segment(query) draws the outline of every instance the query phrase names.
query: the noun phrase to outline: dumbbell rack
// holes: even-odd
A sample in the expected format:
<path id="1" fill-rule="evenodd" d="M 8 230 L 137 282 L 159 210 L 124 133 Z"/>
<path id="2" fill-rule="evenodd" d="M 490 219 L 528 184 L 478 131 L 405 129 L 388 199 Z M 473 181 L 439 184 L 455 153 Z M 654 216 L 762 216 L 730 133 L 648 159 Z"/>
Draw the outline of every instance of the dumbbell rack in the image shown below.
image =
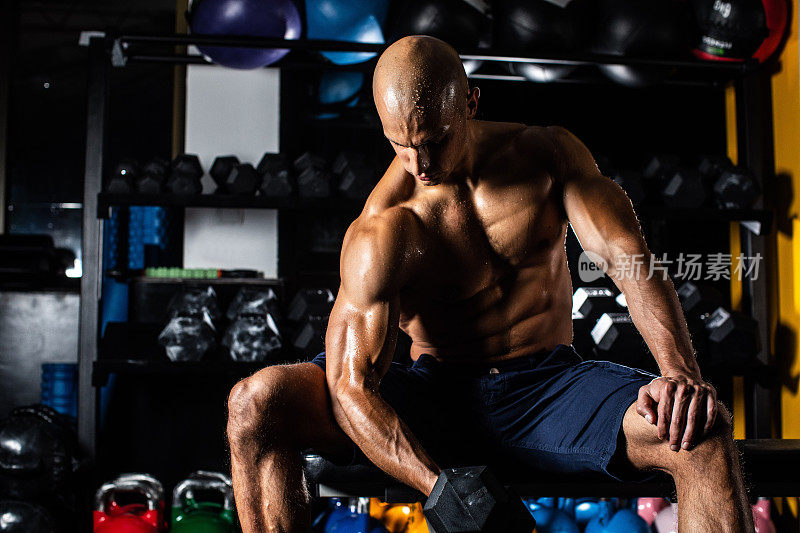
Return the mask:
<path id="1" fill-rule="evenodd" d="M 255 198 L 208 195 L 186 196 L 164 195 L 114 195 L 101 192 L 104 164 L 109 66 L 124 67 L 137 61 L 176 64 L 207 64 L 205 58 L 176 53 L 176 46 L 199 45 L 287 48 L 291 50 L 381 52 L 385 45 L 325 41 L 237 38 L 195 35 L 147 36 L 111 36 L 97 35 L 89 39 L 88 113 L 83 212 L 83 275 L 81 289 L 79 352 L 79 405 L 78 426 L 80 443 L 92 456 L 96 453 L 99 395 L 95 388 L 109 372 L 177 372 L 178 368 L 167 363 L 132 365 L 104 362 L 102 368 L 96 368 L 99 339 L 103 222 L 112 206 L 133 205 L 154 205 L 178 207 L 213 207 L 277 209 L 282 221 L 279 228 L 302 220 L 296 215 L 306 210 L 343 209 L 322 201 Z M 618 64 L 676 69 L 680 73 L 671 83 L 724 85 L 733 82 L 736 92 L 736 116 L 739 164 L 750 167 L 762 185 L 774 176 L 770 75 L 767 69 L 750 62 L 738 64 L 691 61 L 666 61 L 596 55 L 546 56 L 533 58 L 489 53 L 484 49 L 461 53 L 462 58 L 494 62 L 512 62 L 572 65 Z M 740 221 L 741 252 L 747 255 L 759 253 L 768 258 L 766 238 L 772 223 L 772 215 L 760 202 L 755 209 L 721 211 L 713 209 L 679 210 L 645 208 L 638 210 L 642 218 Z M 768 279 L 775 267 L 767 261 L 760 279 L 747 281 L 742 288 L 742 310 L 759 320 L 761 339 L 768 339 Z M 746 378 L 747 437 L 752 438 L 770 438 L 770 393 Z M 291 274 L 293 249 L 279 233 L 279 277 Z M 296 61 L 291 53 L 272 67 L 290 69 L 339 69 L 344 67 Z M 196 364 L 179 370 L 193 372 L 226 372 L 232 370 Z M 477 73 L 473 78 L 523 82 L 521 77 Z M 770 360 L 767 341 L 758 358 L 766 364 Z M 371 69 L 375 62 L 367 62 L 350 68 Z M 357 213 L 358 204 L 344 207 Z M 242 367 L 243 375 L 252 369 Z"/>

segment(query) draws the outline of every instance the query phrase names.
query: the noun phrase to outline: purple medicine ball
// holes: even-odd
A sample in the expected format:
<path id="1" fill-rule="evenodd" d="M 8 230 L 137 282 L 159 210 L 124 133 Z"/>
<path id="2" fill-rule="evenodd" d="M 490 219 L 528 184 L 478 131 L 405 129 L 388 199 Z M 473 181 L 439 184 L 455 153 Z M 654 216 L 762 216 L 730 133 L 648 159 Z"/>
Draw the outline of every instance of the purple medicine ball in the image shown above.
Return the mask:
<path id="1" fill-rule="evenodd" d="M 247 36 L 273 38 L 298 39 L 301 33 L 302 23 L 296 7 L 291 0 L 195 0 L 192 7 L 190 26 L 193 33 L 198 34 L 233 36 Z M 228 67 L 240 69 L 253 69 L 267 66 L 280 59 L 288 53 L 288 49 L 268 49 L 225 47 L 199 47 L 200 51 L 214 62 Z"/>

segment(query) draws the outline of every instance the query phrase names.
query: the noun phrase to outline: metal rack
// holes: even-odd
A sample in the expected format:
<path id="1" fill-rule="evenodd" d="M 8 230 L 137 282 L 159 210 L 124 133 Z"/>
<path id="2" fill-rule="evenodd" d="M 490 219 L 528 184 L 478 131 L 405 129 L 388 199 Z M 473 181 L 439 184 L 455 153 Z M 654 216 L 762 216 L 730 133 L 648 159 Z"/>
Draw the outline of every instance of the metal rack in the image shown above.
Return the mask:
<path id="1" fill-rule="evenodd" d="M 79 392 L 78 427 L 80 443 L 87 452 L 94 455 L 96 450 L 96 428 L 99 399 L 93 374 L 99 346 L 99 311 L 102 275 L 102 221 L 111 205 L 158 205 L 273 208 L 288 215 L 308 207 L 294 201 L 216 197 L 209 195 L 175 198 L 170 196 L 112 195 L 101 193 L 103 172 L 109 78 L 109 66 L 122 67 L 134 62 L 151 62 L 177 64 L 207 64 L 206 58 L 176 52 L 176 46 L 197 45 L 285 48 L 295 51 L 341 51 L 380 52 L 386 47 L 382 45 L 327 41 L 265 39 L 240 37 L 232 38 L 196 35 L 150 36 L 116 36 L 95 35 L 89 39 L 88 52 L 89 66 L 86 155 L 83 212 L 83 276 L 81 287 L 79 350 Z M 474 49 L 461 54 L 462 59 L 476 59 L 488 62 L 522 62 L 543 64 L 578 65 L 621 64 L 671 69 L 683 73 L 685 80 L 718 86 L 733 82 L 736 92 L 736 110 L 739 163 L 749 166 L 762 184 L 774 175 L 773 144 L 769 72 L 755 63 L 713 63 L 697 61 L 667 61 L 594 55 L 523 57 Z M 742 252 L 746 254 L 767 253 L 766 235 L 772 222 L 772 213 L 759 204 L 756 209 L 724 212 L 709 209 L 678 212 L 656 208 L 641 211 L 644 216 L 667 219 L 675 217 L 743 221 L 741 232 Z M 771 437 L 769 392 L 747 379 L 747 435 L 750 439 Z M 761 339 L 768 339 L 768 281 L 766 275 L 743 283 L 742 309 L 759 320 Z M 278 68 L 342 68 L 330 64 L 296 59 L 293 52 L 272 66 Z M 759 360 L 767 364 L 769 357 L 769 343 L 763 342 Z M 288 271 L 279 257 L 279 276 Z M 286 249 L 279 236 L 279 256 L 284 255 Z M 521 77 L 507 76 L 502 78 L 517 82 Z M 370 68 L 369 62 L 352 68 Z M 111 366 L 103 371 L 115 371 Z"/>

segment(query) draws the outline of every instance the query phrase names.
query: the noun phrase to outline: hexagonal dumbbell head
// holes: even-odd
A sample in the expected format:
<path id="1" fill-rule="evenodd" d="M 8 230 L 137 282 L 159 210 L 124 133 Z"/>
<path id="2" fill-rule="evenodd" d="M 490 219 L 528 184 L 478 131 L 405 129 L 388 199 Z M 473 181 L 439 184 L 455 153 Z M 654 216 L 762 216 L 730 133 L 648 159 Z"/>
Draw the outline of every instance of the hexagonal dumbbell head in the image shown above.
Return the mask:
<path id="1" fill-rule="evenodd" d="M 696 169 L 705 177 L 710 177 L 713 184 L 723 171 L 732 167 L 733 165 L 730 159 L 725 154 L 712 154 L 701 156 Z"/>
<path id="2" fill-rule="evenodd" d="M 315 168 L 322 169 L 327 166 L 326 160 L 322 157 L 309 151 L 306 151 L 295 160 L 293 164 L 296 171 L 301 172 L 309 168 Z"/>
<path id="3" fill-rule="evenodd" d="M 258 189 L 261 184 L 261 177 L 250 163 L 238 164 L 233 167 L 227 177 L 225 184 L 225 190 L 231 194 L 244 195 L 253 195 Z"/>
<path id="4" fill-rule="evenodd" d="M 674 171 L 668 178 L 661 191 L 662 198 L 665 204 L 670 207 L 683 208 L 697 208 L 703 205 L 706 200 L 706 193 L 700 173 L 695 170 L 687 168 L 681 168 Z"/>
<path id="5" fill-rule="evenodd" d="M 202 192 L 202 186 L 200 180 L 203 174 L 203 170 L 198 156 L 193 154 L 182 154 L 175 158 L 171 165 L 171 173 L 166 183 L 167 190 L 174 194 L 186 195 L 199 194 Z"/>
<path id="6" fill-rule="evenodd" d="M 239 159 L 233 155 L 222 156 L 216 157 L 209 171 L 209 173 L 217 186 L 217 192 L 221 193 L 226 192 L 225 186 L 228 177 L 233 168 L 240 163 Z"/>
<path id="7" fill-rule="evenodd" d="M 153 157 L 143 168 L 141 173 L 150 173 L 159 176 L 164 177 L 167 175 L 169 168 L 169 161 L 163 158 L 159 157 Z"/>
<path id="8" fill-rule="evenodd" d="M 149 194 L 159 194 L 163 192 L 164 188 L 164 184 L 169 167 L 169 161 L 159 157 L 154 157 L 143 166 L 141 175 L 135 181 L 135 188 L 138 193 Z"/>
<path id="9" fill-rule="evenodd" d="M 284 197 L 289 196 L 294 193 L 294 188 L 289 163 L 283 155 L 266 153 L 258 164 L 257 171 L 262 177 L 262 182 L 261 191 L 264 196 L 271 197 Z"/>
<path id="10" fill-rule="evenodd" d="M 333 178 L 331 174 L 323 169 L 317 168 L 312 166 L 307 168 L 298 176 L 297 180 L 298 192 L 301 197 L 326 197 L 330 196 L 332 191 L 331 184 Z"/>
<path id="11" fill-rule="evenodd" d="M 760 193 L 760 188 L 751 172 L 747 169 L 743 167 L 733 167 L 722 172 L 720 176 L 714 185 L 713 191 L 717 205 L 724 209 L 732 209 L 736 208 L 743 209 L 750 208 L 756 201 Z"/>
<path id="12" fill-rule="evenodd" d="M 646 161 L 642 168 L 643 177 L 647 180 L 653 179 L 657 181 L 661 181 L 673 172 L 678 166 L 680 161 L 677 156 L 670 154 L 656 154 L 650 156 Z"/>
<path id="13" fill-rule="evenodd" d="M 430 530 L 437 533 L 474 532 L 489 532 L 530 533 L 535 526 L 535 521 L 519 499 L 510 493 L 489 470 L 486 466 L 445 469 L 440 475 L 423 508 Z"/>
<path id="14" fill-rule="evenodd" d="M 203 169 L 198 156 L 194 154 L 182 154 L 175 158 L 172 163 L 172 169 L 173 173 L 180 173 L 189 177 L 195 177 L 199 180 L 203 174 Z"/>
<path id="15" fill-rule="evenodd" d="M 154 173 L 145 171 L 136 181 L 135 186 L 137 192 L 144 194 L 159 194 L 163 192 L 164 186 L 164 179 L 163 174 L 159 175 Z"/>
<path id="16" fill-rule="evenodd" d="M 747 366 L 755 361 L 761 346 L 758 328 L 758 321 L 742 313 L 728 310 L 722 307 L 717 308 L 705 318 L 705 327 L 709 342 L 709 351 L 711 358 L 714 362 L 727 368 L 733 372 L 739 372 L 746 370 Z"/>
<path id="17" fill-rule="evenodd" d="M 133 184 L 138 177 L 140 172 L 140 168 L 138 164 L 135 160 L 126 157 L 117 164 L 107 183 L 106 188 L 107 192 L 116 194 L 133 192 Z"/>

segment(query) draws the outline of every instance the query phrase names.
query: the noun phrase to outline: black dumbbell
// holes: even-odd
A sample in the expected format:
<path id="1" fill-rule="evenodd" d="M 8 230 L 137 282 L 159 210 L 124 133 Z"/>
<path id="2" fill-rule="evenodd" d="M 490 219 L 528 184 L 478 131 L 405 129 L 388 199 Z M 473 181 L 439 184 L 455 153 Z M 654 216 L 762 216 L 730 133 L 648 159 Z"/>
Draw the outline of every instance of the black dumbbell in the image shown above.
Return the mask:
<path id="1" fill-rule="evenodd" d="M 287 314 L 287 319 L 294 322 L 298 322 L 303 320 L 309 316 L 328 316 L 335 302 L 335 298 L 331 290 L 326 288 L 304 288 L 299 290 L 290 303 Z"/>
<path id="2" fill-rule="evenodd" d="M 708 285 L 696 284 L 690 281 L 686 281 L 681 283 L 676 291 L 682 308 L 687 317 L 698 318 L 703 315 L 711 313 L 715 309 L 723 304 L 723 296 L 718 290 Z"/>
<path id="3" fill-rule="evenodd" d="M 141 175 L 135 180 L 135 188 L 138 193 L 149 194 L 159 194 L 163 192 L 164 188 L 164 183 L 169 170 L 169 161 L 159 157 L 155 157 L 142 167 Z"/>
<path id="4" fill-rule="evenodd" d="M 705 318 L 717 308 L 723 305 L 724 301 L 723 295 L 716 289 L 708 285 L 694 283 L 690 281 L 685 281 L 679 285 L 676 291 L 692 338 L 692 343 L 699 361 L 706 361 L 708 354 L 708 343 L 705 328 Z"/>
<path id="5" fill-rule="evenodd" d="M 596 323 L 591 332 L 592 339 L 595 344 L 598 358 L 629 366 L 651 371 L 657 371 L 657 366 L 633 321 L 630 315 L 626 312 L 603 314 Z"/>
<path id="6" fill-rule="evenodd" d="M 733 165 L 730 159 L 725 154 L 705 154 L 700 157 L 697 163 L 696 168 L 703 177 L 704 184 L 707 190 L 712 190 L 713 186 L 724 170 L 731 169 Z"/>
<path id="7" fill-rule="evenodd" d="M 680 163 L 680 159 L 676 155 L 670 154 L 654 154 L 647 157 L 642 169 L 642 175 L 645 180 L 653 180 L 657 182 L 662 182 L 677 169 Z"/>
<path id="8" fill-rule="evenodd" d="M 174 194 L 187 195 L 200 194 L 202 191 L 201 179 L 203 175 L 203 170 L 198 156 L 193 154 L 182 154 L 175 158 L 171 164 L 170 175 L 165 184 L 168 191 Z"/>
<path id="9" fill-rule="evenodd" d="M 363 199 L 369 196 L 375 184 L 375 174 L 374 169 L 369 166 L 364 155 L 360 153 L 352 151 L 344 151 L 339 154 L 334 162 L 333 169 L 334 173 L 339 179 L 339 193 L 344 197 L 356 199 Z"/>
<path id="10" fill-rule="evenodd" d="M 623 189 L 631 201 L 634 207 L 640 206 L 645 201 L 645 190 L 642 181 L 642 177 L 641 173 L 634 171 L 623 170 L 613 172 L 609 177 Z"/>
<path id="11" fill-rule="evenodd" d="M 324 350 L 324 338 L 328 321 L 328 316 L 322 316 L 312 315 L 307 317 L 298 327 L 292 341 L 293 347 L 306 357 L 310 357 L 319 353 Z"/>
<path id="12" fill-rule="evenodd" d="M 210 172 L 211 175 L 217 185 L 217 192 L 221 193 L 239 195 L 255 195 L 261 183 L 261 177 L 250 163 L 240 163 L 237 157 L 228 155 L 216 158 Z"/>
<path id="13" fill-rule="evenodd" d="M 752 207 L 760 193 L 760 189 L 755 178 L 749 170 L 743 167 L 732 167 L 722 171 L 719 177 L 714 184 L 713 191 L 716 203 L 720 208 L 727 209 L 743 209 Z"/>
<path id="14" fill-rule="evenodd" d="M 289 164 L 285 156 L 281 154 L 277 154 L 265 153 L 258 165 L 256 170 L 261 175 L 262 179 L 261 192 L 263 196 L 270 197 L 286 197 L 291 196 L 294 192 L 293 178 Z"/>
<path id="15" fill-rule="evenodd" d="M 471 532 L 512 533 L 529 533 L 537 526 L 535 521 L 518 496 L 505 488 L 486 466 L 477 466 L 443 470 L 425 503 L 423 511 L 431 533 Z"/>
<path id="16" fill-rule="evenodd" d="M 255 195 L 259 188 L 262 180 L 260 176 L 252 165 L 248 163 L 235 165 L 228 175 L 225 184 L 225 188 L 229 193 L 239 195 Z"/>
<path id="17" fill-rule="evenodd" d="M 332 182 L 333 178 L 331 174 L 327 169 L 327 164 L 324 158 L 310 152 L 305 152 L 294 161 L 294 168 L 297 174 L 297 184 L 298 192 L 301 197 L 326 197 L 331 196 L 332 190 Z"/>
<path id="18" fill-rule="evenodd" d="M 209 171 L 209 174 L 215 182 L 216 188 L 215 192 L 221 194 L 226 193 L 226 181 L 228 176 L 234 167 L 240 163 L 238 156 L 230 155 L 216 157 Z"/>
<path id="19" fill-rule="evenodd" d="M 586 320 L 593 325 L 602 314 L 608 312 L 614 312 L 619 310 L 619 305 L 616 301 L 614 292 L 606 287 L 579 287 L 573 295 L 572 302 L 572 312 L 574 317 Z"/>
<path id="20" fill-rule="evenodd" d="M 708 352 L 711 362 L 717 366 L 725 368 L 732 373 L 741 373 L 756 362 L 760 346 L 760 339 L 758 331 L 758 321 L 742 313 L 719 307 L 704 317 L 705 330 L 707 337 Z"/>
<path id="21" fill-rule="evenodd" d="M 573 303 L 572 314 L 574 334 L 573 343 L 575 350 L 585 358 L 592 358 L 595 351 L 595 345 L 591 337 L 591 331 L 597 321 L 603 313 L 622 311 L 615 299 L 612 291 L 605 287 L 578 287 L 573 296 Z"/>
<path id="22" fill-rule="evenodd" d="M 670 154 L 654 154 L 647 157 L 641 169 L 642 181 L 646 196 L 653 204 L 661 200 L 661 191 L 669 176 L 678 168 L 680 161 L 677 156 Z"/>
<path id="23" fill-rule="evenodd" d="M 660 189 L 662 200 L 666 206 L 677 208 L 697 208 L 703 205 L 706 201 L 707 195 L 700 172 L 694 169 L 683 167 L 678 167 L 666 176 Z"/>
<path id="24" fill-rule="evenodd" d="M 129 158 L 125 158 L 118 163 L 108 180 L 106 187 L 106 192 L 116 194 L 127 194 L 133 192 L 134 188 L 134 184 L 140 173 L 140 168 L 138 163 L 133 159 Z"/>

